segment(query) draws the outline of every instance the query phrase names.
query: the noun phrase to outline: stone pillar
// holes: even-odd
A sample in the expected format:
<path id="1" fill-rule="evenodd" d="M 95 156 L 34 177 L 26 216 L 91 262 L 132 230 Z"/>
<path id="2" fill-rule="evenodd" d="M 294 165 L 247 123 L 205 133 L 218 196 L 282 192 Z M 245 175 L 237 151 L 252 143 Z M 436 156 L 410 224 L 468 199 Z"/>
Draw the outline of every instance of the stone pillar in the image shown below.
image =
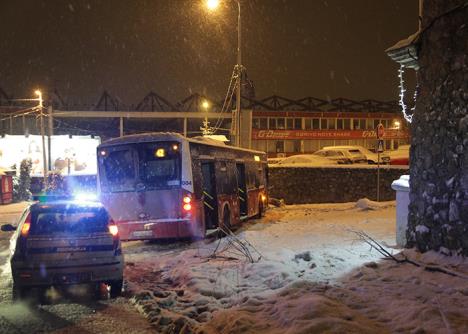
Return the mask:
<path id="1" fill-rule="evenodd" d="M 445 252 L 468 255 L 468 115 L 467 111 L 468 101 L 468 6 L 463 6 L 466 0 L 441 1 L 437 0 L 424 0 L 422 31 L 420 43 L 418 80 L 420 88 L 415 114 L 413 120 L 410 159 L 410 200 L 408 220 L 407 247 L 416 247 L 421 251 L 438 250 Z"/>

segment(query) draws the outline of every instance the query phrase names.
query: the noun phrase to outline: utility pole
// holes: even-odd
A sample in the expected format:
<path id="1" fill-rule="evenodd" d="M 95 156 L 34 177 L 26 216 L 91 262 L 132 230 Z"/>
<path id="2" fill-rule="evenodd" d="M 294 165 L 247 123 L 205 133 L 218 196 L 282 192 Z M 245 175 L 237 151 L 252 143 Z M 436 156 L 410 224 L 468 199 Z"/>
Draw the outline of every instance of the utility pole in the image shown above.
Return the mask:
<path id="1" fill-rule="evenodd" d="M 236 103 L 236 131 L 235 137 L 236 135 L 236 141 L 235 143 L 237 147 L 241 147 L 241 137 L 240 139 L 241 131 L 241 96 L 242 74 L 242 64 L 241 41 L 241 9 L 240 0 L 237 0 L 238 8 L 238 35 L 237 58 L 237 80 Z"/>
<path id="2" fill-rule="evenodd" d="M 39 106 L 38 106 L 40 114 L 40 130 L 42 139 L 43 167 L 43 178 L 44 183 L 43 185 L 45 190 L 47 187 L 47 162 L 46 147 L 45 138 L 44 115 L 43 108 L 44 108 L 43 104 L 43 100 L 42 93 L 40 90 L 36 90 L 35 93 L 38 97 Z"/>
<path id="3" fill-rule="evenodd" d="M 52 170 L 52 156 L 51 152 L 52 142 L 52 137 L 54 133 L 53 124 L 53 108 L 50 104 L 48 107 L 48 170 Z"/>

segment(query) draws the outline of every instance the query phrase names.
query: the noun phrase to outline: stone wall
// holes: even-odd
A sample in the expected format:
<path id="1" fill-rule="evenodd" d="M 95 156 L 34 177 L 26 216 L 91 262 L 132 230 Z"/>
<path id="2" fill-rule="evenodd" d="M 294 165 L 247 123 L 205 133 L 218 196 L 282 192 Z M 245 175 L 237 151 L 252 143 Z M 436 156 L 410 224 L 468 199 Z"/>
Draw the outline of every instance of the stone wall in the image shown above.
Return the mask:
<path id="1" fill-rule="evenodd" d="M 419 61 L 420 68 L 418 75 L 420 90 L 411 129 L 412 135 L 410 158 L 410 200 L 408 220 L 407 247 L 416 247 L 421 251 L 436 250 L 468 256 L 468 115 L 467 111 L 468 99 L 468 7 L 465 0 L 442 1 L 438 0 L 425 0 L 424 5 Z"/>
<path id="2" fill-rule="evenodd" d="M 377 191 L 377 167 L 372 166 L 354 167 L 277 167 L 273 166 L 269 170 L 270 197 L 284 199 L 287 204 L 324 203 L 352 202 L 365 197 L 376 201 Z M 391 166 L 386 166 L 381 168 L 380 173 L 380 200 L 395 200 L 395 191 L 391 189 L 391 183 L 402 175 L 408 173 L 408 169 L 403 167 Z"/>

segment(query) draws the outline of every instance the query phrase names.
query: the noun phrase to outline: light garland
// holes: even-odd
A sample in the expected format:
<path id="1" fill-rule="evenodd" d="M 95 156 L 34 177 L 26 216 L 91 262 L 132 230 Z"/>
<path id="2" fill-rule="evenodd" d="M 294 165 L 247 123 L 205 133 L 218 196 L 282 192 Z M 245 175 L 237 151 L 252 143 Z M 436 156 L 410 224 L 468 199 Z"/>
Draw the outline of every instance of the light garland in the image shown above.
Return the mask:
<path id="1" fill-rule="evenodd" d="M 405 103 L 404 98 L 404 97 L 406 90 L 404 87 L 404 81 L 403 77 L 404 71 L 404 66 L 400 64 L 400 67 L 398 71 L 399 83 L 400 81 L 399 87 L 400 91 L 399 98 L 399 105 L 401 106 L 403 115 L 405 119 L 408 123 L 411 123 L 415 110 L 418 91 L 418 87 L 415 89 L 413 98 L 414 104 L 414 106 L 410 109 L 412 114 L 408 113 L 408 109 Z"/>

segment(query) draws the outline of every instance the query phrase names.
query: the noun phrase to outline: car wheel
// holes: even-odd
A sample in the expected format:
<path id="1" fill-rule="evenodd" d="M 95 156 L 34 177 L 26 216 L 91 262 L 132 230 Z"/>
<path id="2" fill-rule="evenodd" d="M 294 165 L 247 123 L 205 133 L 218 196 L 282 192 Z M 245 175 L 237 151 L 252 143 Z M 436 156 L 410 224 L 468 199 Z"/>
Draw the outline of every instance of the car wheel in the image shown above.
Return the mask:
<path id="1" fill-rule="evenodd" d="M 110 283 L 110 296 L 111 298 L 115 298 L 121 295 L 122 294 L 123 280 L 124 279 L 119 279 L 121 280 L 115 280 L 111 282 Z"/>

